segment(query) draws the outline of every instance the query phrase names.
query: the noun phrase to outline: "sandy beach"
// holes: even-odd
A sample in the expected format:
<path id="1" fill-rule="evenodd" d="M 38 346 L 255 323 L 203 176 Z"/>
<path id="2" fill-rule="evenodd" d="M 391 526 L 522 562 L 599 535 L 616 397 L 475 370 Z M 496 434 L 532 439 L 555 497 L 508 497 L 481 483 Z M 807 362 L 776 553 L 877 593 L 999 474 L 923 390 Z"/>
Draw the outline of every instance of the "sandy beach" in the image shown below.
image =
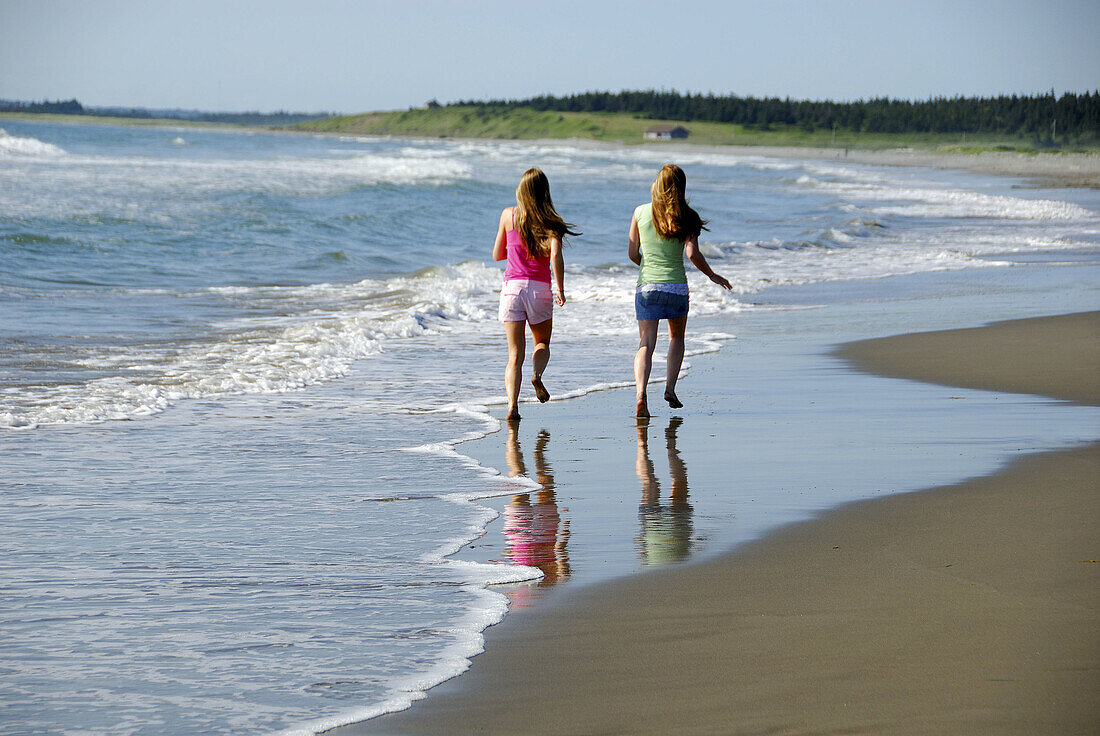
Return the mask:
<path id="1" fill-rule="evenodd" d="M 1036 731 L 1073 732 L 1095 684 L 1081 638 L 1096 607 L 1072 599 L 1099 554 L 1072 540 L 1095 529 L 1084 461 L 1068 455 L 1039 492 L 980 486 L 916 493 L 988 476 L 1021 459 L 1097 441 L 1094 316 L 935 335 L 1003 320 L 1083 313 L 1100 304 L 1100 204 L 1093 190 L 1028 192 L 1027 181 L 946 171 L 760 159 L 751 149 L 633 146 L 567 141 L 544 151 L 523 143 L 322 137 L 5 121 L 7 221 L 3 385 L 5 567 L 3 720 L 26 732 L 114 734 L 137 723 L 162 735 L 312 733 L 353 722 L 370 732 L 455 733 L 901 730 L 984 732 L 995 717 Z M 623 218 L 649 191 L 651 166 L 674 151 L 690 162 L 717 269 L 738 285 L 732 294 L 693 280 L 683 411 L 670 412 L 655 384 L 648 425 L 633 418 L 634 272 L 623 266 Z M 501 274 L 486 254 L 485 223 L 536 152 L 555 168 L 563 208 L 587 229 L 569 249 L 568 306 L 555 314 L 550 403 L 539 404 L 527 384 L 520 427 L 500 426 L 503 343 L 497 316 Z M 838 345 L 914 333 L 867 347 L 860 366 L 886 351 L 904 361 L 870 374 L 834 352 Z"/>
<path id="2" fill-rule="evenodd" d="M 64 3 L 0 3 L 0 736 L 522 736 L 795 735 L 1100 736 L 1100 43 L 1100 2 L 982 3 L 512 3 L 497 14 L 455 3 L 239 2 Z M 661 54 L 653 31 L 687 41 L 689 53 Z M 553 37 L 550 64 L 534 48 Z"/>
<path id="3" fill-rule="evenodd" d="M 901 734 L 1094 733 L 1100 718 L 1100 646 L 1097 638 L 1096 487 L 1100 445 L 1095 444 L 1020 457 L 991 476 L 939 488 L 845 505 L 711 560 L 586 588 L 493 627 L 485 653 L 475 658 L 471 672 L 437 689 L 411 710 L 344 729 L 339 733 L 427 734 L 496 733 L 896 733 Z M 865 368 L 908 377 L 907 354 L 914 350 L 929 357 L 911 368 L 911 377 L 951 385 L 1046 395 L 1096 406 L 1098 313 L 1003 322 L 982 328 L 901 336 L 847 346 L 841 355 Z"/>
<path id="4" fill-rule="evenodd" d="M 883 375 L 962 387 L 1039 394 L 1081 403 L 1100 405 L 1100 329 L 1097 313 L 1081 313 L 1030 320 L 1014 320 L 991 324 L 980 330 L 954 330 L 920 333 L 853 343 L 842 347 L 836 354 L 865 369 Z M 1073 352 L 1067 356 L 1067 345 Z"/>

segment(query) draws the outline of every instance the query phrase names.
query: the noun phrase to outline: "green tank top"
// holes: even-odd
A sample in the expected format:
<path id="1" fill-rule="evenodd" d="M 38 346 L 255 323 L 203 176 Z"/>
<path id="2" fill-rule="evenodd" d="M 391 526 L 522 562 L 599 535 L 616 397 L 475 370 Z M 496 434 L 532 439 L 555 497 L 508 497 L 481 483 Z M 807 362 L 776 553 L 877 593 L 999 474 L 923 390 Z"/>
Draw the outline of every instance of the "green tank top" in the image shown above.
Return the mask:
<path id="1" fill-rule="evenodd" d="M 653 221 L 651 202 L 636 207 L 634 217 L 639 230 L 641 262 L 637 285 L 652 283 L 687 283 L 684 261 L 684 241 L 662 238 L 656 231 Z"/>

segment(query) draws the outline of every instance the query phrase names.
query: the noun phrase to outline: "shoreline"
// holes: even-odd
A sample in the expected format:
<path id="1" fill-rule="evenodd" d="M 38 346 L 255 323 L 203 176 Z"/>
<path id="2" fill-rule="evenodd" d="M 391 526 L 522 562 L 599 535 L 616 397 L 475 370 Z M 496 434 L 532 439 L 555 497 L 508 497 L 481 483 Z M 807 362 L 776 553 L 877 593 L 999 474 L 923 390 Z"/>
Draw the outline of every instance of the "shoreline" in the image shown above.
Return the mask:
<path id="1" fill-rule="evenodd" d="M 708 561 L 627 578 L 565 596 L 519 618 L 507 617 L 469 671 L 410 710 L 339 729 L 333 733 L 400 733 L 725 732 L 791 731 L 916 733 L 1031 732 L 1089 733 L 1099 716 L 1096 642 L 1082 643 L 1081 632 L 1095 629 L 1095 482 L 1100 462 L 1100 442 L 1090 446 L 1024 456 L 989 476 L 952 485 L 847 504 Z M 990 326 L 940 334 L 940 363 L 947 365 Z M 992 326 L 995 331 L 1036 336 L 1067 332 L 1051 328 L 1065 316 L 1012 321 Z M 991 360 L 971 364 L 987 388 L 997 388 L 1018 366 Z M 1081 340 L 1062 343 L 1059 358 L 1095 370 L 1095 353 L 1081 355 Z M 888 352 L 916 334 L 859 343 L 864 351 Z M 1095 397 L 1071 387 L 1072 400 L 1096 406 Z M 1100 313 L 1069 316 L 1097 328 Z"/>
<path id="2" fill-rule="evenodd" d="M 860 341 L 840 346 L 833 354 L 865 371 L 881 375 L 963 388 L 1040 395 L 1084 405 L 1100 405 L 1100 328 L 1100 312 L 1082 312 L 1049 317 L 1009 320 L 987 324 L 978 333 L 971 329 L 934 331 Z M 1076 353 L 1074 361 L 1063 360 L 1061 346 L 1073 343 Z M 942 359 L 946 352 L 955 350 L 961 342 L 967 350 L 955 352 L 948 362 Z M 985 362 L 994 362 L 999 366 L 996 377 L 990 376 Z M 1042 329 L 1029 329 L 1038 324 Z"/>
<path id="3" fill-rule="evenodd" d="M 987 151 L 971 153 L 938 152 L 904 148 L 892 150 L 796 148 L 757 146 L 746 146 L 745 150 L 753 150 L 761 155 L 783 158 L 821 159 L 871 165 L 965 170 L 973 173 L 1024 178 L 1032 188 L 1100 188 L 1100 153 L 1039 153 L 1033 154 Z"/>
<path id="4" fill-rule="evenodd" d="M 262 126 L 253 126 L 229 123 L 219 123 L 169 118 L 135 118 L 87 115 L 67 115 L 48 113 L 32 113 L 0 112 L 0 122 L 7 120 L 25 123 L 37 123 L 69 125 L 136 127 L 150 127 L 170 129 L 210 130 L 233 131 L 245 133 L 266 132 L 276 132 Z"/>
<path id="5" fill-rule="evenodd" d="M 36 122 L 69 125 L 111 125 L 173 128 L 296 136 L 349 137 L 443 141 L 491 141 L 511 143 L 523 141 L 535 144 L 561 144 L 570 143 L 612 148 L 669 147 L 675 151 L 714 153 L 744 152 L 748 155 L 801 160 L 837 160 L 847 163 L 881 166 L 920 167 L 968 171 L 974 173 L 1026 179 L 1029 188 L 1079 188 L 1100 189 L 1100 152 L 1046 152 L 1026 153 L 983 151 L 971 153 L 937 151 L 903 147 L 893 149 L 873 148 L 826 148 L 737 144 L 702 144 L 687 142 L 646 143 L 608 142 L 587 138 L 517 139 L 374 135 L 350 132 L 301 130 L 163 119 L 92 118 L 69 120 L 57 115 L 47 118 L 34 118 L 18 113 L 0 113 L 0 122 L 7 119 L 30 123 Z"/>
<path id="6" fill-rule="evenodd" d="M 554 429 L 554 440 L 555 444 L 552 444 L 551 448 L 549 451 L 551 459 L 554 459 L 555 465 L 561 472 L 563 466 L 560 462 L 560 458 L 565 457 L 570 457 L 569 453 L 564 451 L 566 448 L 560 443 L 568 441 L 569 436 L 564 429 Z M 691 423 L 682 431 L 687 432 L 691 432 L 693 423 L 695 426 L 695 432 L 698 433 L 698 426 L 701 426 L 695 420 L 702 417 L 706 410 L 704 403 L 694 399 L 692 400 L 690 405 L 692 408 L 692 414 L 697 415 L 690 418 Z M 691 463 L 693 482 L 698 482 L 698 477 L 700 477 L 700 469 L 705 468 L 705 464 L 702 462 L 698 462 L 689 455 L 687 458 Z M 635 517 L 630 514 L 632 506 L 636 505 L 637 492 L 634 493 L 635 498 L 628 499 L 628 504 L 626 507 L 627 517 L 630 521 L 635 521 Z M 653 442 L 654 446 L 652 453 L 660 465 L 661 459 L 660 455 L 661 455 L 664 449 L 659 446 L 664 442 Z M 696 515 L 695 519 L 696 529 L 700 528 L 700 520 L 706 518 L 706 511 L 704 506 L 700 506 L 702 514 Z M 870 332 L 860 332 L 860 337 L 865 337 L 869 334 L 885 334 L 888 332 L 880 331 L 874 331 Z M 385 147 L 387 150 L 402 144 L 399 142 L 395 142 L 376 147 Z M 532 429 L 536 427 L 530 427 L 533 423 L 530 419 L 532 419 L 539 415 L 532 413 L 532 417 L 529 417 L 529 420 L 526 424 Z M 526 440 L 527 444 L 525 446 L 529 453 L 533 445 L 533 442 Z M 428 479 L 428 483 L 426 485 L 429 487 L 434 487 L 433 483 L 437 479 Z M 323 146 L 324 141 L 320 141 L 315 144 L 310 144 L 311 147 Z M 741 160 L 741 156 L 727 156 L 732 160 Z M 278 139 L 268 140 L 268 144 L 278 144 Z M 583 414 L 585 409 L 586 408 L 578 406 L 579 414 Z M 554 452 L 558 452 L 557 448 L 562 448 L 561 454 L 554 454 Z M 823 414 L 822 417 L 827 416 L 831 418 L 836 415 L 831 414 L 827 415 Z M 713 549 L 718 549 L 720 546 L 716 542 Z M 491 641 L 491 646 L 495 639 L 495 631 L 494 629 L 493 638 Z M 587 410 L 591 410 L 591 404 L 587 402 L 584 404 L 590 404 L 587 408 Z M 623 479 L 632 482 L 632 475 L 627 479 Z M 373 146 L 358 146 L 366 149 Z M 729 432 L 730 437 L 734 435 L 734 432 Z M 693 498 L 697 498 L 699 494 L 697 492 Z M 809 485 L 803 484 L 803 487 L 810 487 Z M 952 477 L 961 477 L 961 475 L 956 475 Z M 929 329 L 933 326 L 929 326 L 924 329 Z M 697 487 L 704 488 L 703 484 Z M 691 386 L 689 386 L 689 391 L 691 391 Z M 630 428 L 631 433 L 634 428 Z M 595 457 L 595 455 L 590 455 L 590 457 Z M 629 536 L 625 538 L 629 541 Z M 1078 307 L 1081 308 L 1088 308 L 1087 306 L 1085 307 Z M 574 453 L 573 458 L 577 457 Z M 902 327 L 898 329 L 907 329 Z M 157 138 L 155 134 L 153 138 Z M 906 325 L 910 325 L 910 323 L 906 323 Z M 729 343 L 733 345 L 737 343 Z M 575 404 L 579 405 L 582 403 L 577 403 Z M 806 463 L 811 465 L 814 463 Z M 664 480 L 662 475 L 661 480 Z M 634 527 L 634 524 L 629 525 Z M 631 501 L 636 503 L 629 503 Z M 834 342 L 839 340 L 833 340 Z M 947 392 L 941 392 L 945 394 Z M 689 437 L 691 437 L 690 433 L 689 433 Z M 664 487 L 668 489 L 668 486 Z"/>

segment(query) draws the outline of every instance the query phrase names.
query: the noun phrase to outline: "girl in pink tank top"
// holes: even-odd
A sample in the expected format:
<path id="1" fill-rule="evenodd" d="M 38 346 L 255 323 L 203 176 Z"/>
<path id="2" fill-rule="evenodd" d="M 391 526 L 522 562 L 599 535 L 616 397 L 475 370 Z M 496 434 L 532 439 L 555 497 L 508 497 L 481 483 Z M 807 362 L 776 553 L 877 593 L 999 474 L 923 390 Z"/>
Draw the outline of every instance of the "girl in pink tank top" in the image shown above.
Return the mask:
<path id="1" fill-rule="evenodd" d="M 565 235 L 580 235 L 555 210 L 545 174 L 536 167 L 525 172 L 516 190 L 517 206 L 504 209 L 501 214 L 493 251 L 494 261 L 507 261 L 500 301 L 499 320 L 504 322 L 510 355 L 505 372 L 505 385 L 508 402 L 507 420 L 519 420 L 518 404 L 526 344 L 525 326 L 529 325 L 535 345 L 532 357 L 532 384 L 539 402 L 547 402 L 550 396 L 541 379 L 548 363 L 554 301 L 560 306 L 565 305 L 562 240 Z M 551 275 L 556 286 L 551 290 Z"/>
<path id="2" fill-rule="evenodd" d="M 515 228 L 515 208 L 509 208 L 512 213 L 512 228 L 506 232 L 506 266 L 504 274 L 504 281 L 515 279 L 525 279 L 543 282 L 547 284 L 551 284 L 551 259 L 549 255 L 543 258 L 531 256 L 521 236 Z"/>

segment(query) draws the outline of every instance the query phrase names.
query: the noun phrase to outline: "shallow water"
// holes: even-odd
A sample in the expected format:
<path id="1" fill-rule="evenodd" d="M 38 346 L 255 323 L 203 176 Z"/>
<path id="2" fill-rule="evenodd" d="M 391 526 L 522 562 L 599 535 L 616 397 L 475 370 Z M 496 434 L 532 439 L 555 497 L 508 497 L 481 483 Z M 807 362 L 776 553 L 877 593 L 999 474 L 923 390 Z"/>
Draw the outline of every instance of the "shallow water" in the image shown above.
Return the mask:
<path id="1" fill-rule="evenodd" d="M 2 733 L 223 734 L 312 729 L 404 705 L 431 684 L 462 670 L 481 645 L 481 629 L 504 614 L 507 596 L 485 584 L 538 577 L 533 568 L 444 558 L 483 531 L 496 513 L 470 499 L 532 487 L 498 475 L 499 454 L 482 467 L 454 453 L 453 440 L 498 428 L 501 339 L 494 319 L 500 269 L 487 258 L 499 209 L 510 203 L 515 180 L 531 164 L 547 170 L 559 209 L 585 233 L 567 249 L 569 305 L 557 314 L 552 390 L 576 396 L 631 380 L 633 271 L 625 259 L 625 217 L 642 200 L 668 149 L 562 144 L 347 139 L 5 122 L 0 144 L 0 435 L 4 455 L 0 626 Z M 795 341 L 808 322 L 794 318 L 828 282 L 960 269 L 1001 269 L 1037 254 L 1075 258 L 1097 245 L 1100 223 L 1094 194 L 1014 190 L 1004 181 L 954 173 L 773 160 L 726 151 L 682 153 L 692 201 L 712 222 L 703 249 L 736 286 L 728 296 L 694 278 L 692 353 L 739 348 L 729 337 L 752 319 Z M 703 494 L 693 490 L 691 532 L 719 544 L 747 513 L 735 504 L 703 513 Z M 822 322 L 820 339 L 874 317 L 885 292 L 871 288 L 863 302 L 838 323 Z M 662 504 L 651 505 L 652 558 L 683 556 L 661 541 Z M 511 516 L 520 527 L 551 523 L 553 517 L 520 509 Z M 889 278 L 881 283 L 921 292 L 941 286 Z M 702 465 L 683 455 L 693 485 Z M 553 435 L 544 456 L 569 438 Z M 810 506 L 831 498 L 813 490 Z M 667 454 L 655 434 L 653 456 Z"/>
<path id="2" fill-rule="evenodd" d="M 505 431 L 461 445 L 462 453 L 507 471 L 518 467 L 553 490 L 552 495 L 520 493 L 481 502 L 505 514 L 488 525 L 487 533 L 458 554 L 462 559 L 517 561 L 507 520 L 508 508 L 527 503 L 554 504 L 561 519 L 556 537 L 543 544 L 554 553 L 535 561 L 555 574 L 503 588 L 516 606 L 527 607 L 579 585 L 591 585 L 643 570 L 721 553 L 790 523 L 806 520 L 831 507 L 891 493 L 914 491 L 983 475 L 1020 456 L 1095 440 L 1100 434 L 1100 409 L 1041 397 L 947 387 L 861 374 L 830 353 L 837 342 L 908 332 L 972 327 L 1001 319 L 1088 310 L 1100 303 L 1100 253 L 1089 267 L 1064 268 L 1052 266 L 926 274 L 882 281 L 804 287 L 766 297 L 817 304 L 817 309 L 740 314 L 734 324 L 738 337 L 716 355 L 698 356 L 676 392 L 687 406 L 675 412 L 651 395 L 652 420 L 640 423 L 631 417 L 633 390 L 607 392 L 528 411 L 517 432 Z"/>

